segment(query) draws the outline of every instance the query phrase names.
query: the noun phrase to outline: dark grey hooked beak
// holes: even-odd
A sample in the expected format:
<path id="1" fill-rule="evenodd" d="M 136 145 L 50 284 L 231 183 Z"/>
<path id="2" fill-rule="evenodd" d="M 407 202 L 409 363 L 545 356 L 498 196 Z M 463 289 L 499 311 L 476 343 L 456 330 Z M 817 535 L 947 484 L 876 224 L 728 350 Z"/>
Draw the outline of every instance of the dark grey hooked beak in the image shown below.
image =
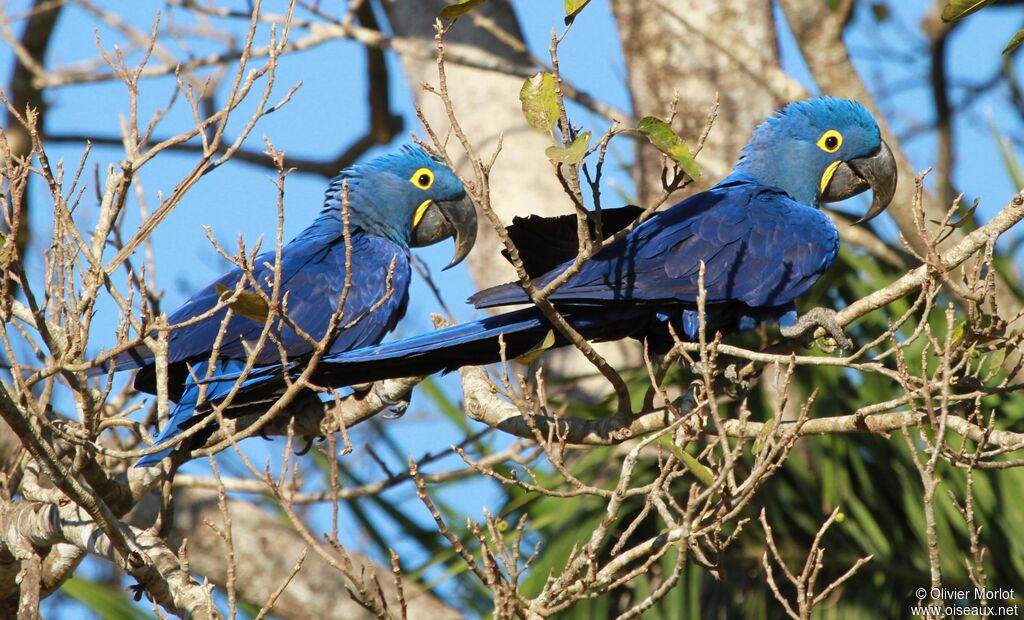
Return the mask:
<path id="1" fill-rule="evenodd" d="M 855 223 L 859 224 L 866 222 L 881 213 L 889 204 L 893 198 L 897 182 L 897 169 L 895 159 L 889 146 L 882 140 L 879 150 L 872 155 L 843 162 L 837 167 L 821 197 L 821 202 L 837 202 L 861 193 L 870 188 L 873 193 L 872 203 L 866 214 Z"/>
<path id="2" fill-rule="evenodd" d="M 445 270 L 461 262 L 468 254 L 475 243 L 477 232 L 477 219 L 475 205 L 466 195 L 457 200 L 431 202 L 412 229 L 410 245 L 415 248 L 431 245 L 452 236 L 455 243 L 455 255 Z"/>

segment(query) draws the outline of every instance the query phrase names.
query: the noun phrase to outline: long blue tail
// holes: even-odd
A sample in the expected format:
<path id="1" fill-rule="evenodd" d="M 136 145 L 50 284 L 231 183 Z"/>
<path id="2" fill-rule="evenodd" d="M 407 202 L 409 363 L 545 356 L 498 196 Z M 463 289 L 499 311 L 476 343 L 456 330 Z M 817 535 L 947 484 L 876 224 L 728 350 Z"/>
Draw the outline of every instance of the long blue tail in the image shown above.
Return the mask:
<path id="1" fill-rule="evenodd" d="M 504 342 L 505 358 L 512 359 L 536 349 L 539 345 L 554 346 L 564 344 L 560 339 L 548 336 L 552 329 L 536 308 L 532 307 L 470 323 L 458 325 L 395 342 L 327 355 L 319 363 L 312 379 L 316 384 L 338 388 L 343 397 L 353 393 L 348 386 L 387 378 L 413 376 L 457 369 L 462 366 L 492 363 L 503 359 L 500 342 Z M 200 383 L 207 386 L 206 401 L 211 402 L 227 396 L 239 378 L 245 362 L 235 360 L 218 361 L 218 371 L 209 379 L 204 379 L 208 363 L 204 362 L 193 365 L 193 375 L 200 379 L 199 384 L 189 379 L 182 397 L 156 439 L 157 445 L 172 440 L 197 423 L 208 412 L 196 412 Z M 297 361 L 286 368 L 276 365 L 253 369 L 239 388 L 233 405 L 239 406 L 263 400 L 284 389 L 284 373 L 301 373 L 301 364 Z M 154 466 L 174 450 L 176 445 L 139 459 L 137 467 Z"/>
<path id="2" fill-rule="evenodd" d="M 327 355 L 319 362 L 310 379 L 317 385 L 333 387 L 354 385 L 391 378 L 426 375 L 454 370 L 464 366 L 481 365 L 514 359 L 535 351 L 566 345 L 566 341 L 548 322 L 537 308 L 533 306 L 468 323 L 453 326 L 388 343 Z M 586 338 L 594 340 L 619 339 L 643 329 L 648 311 L 635 307 L 615 309 L 588 307 L 561 310 L 562 316 Z M 284 373 L 298 374 L 303 368 L 296 362 L 287 368 L 270 366 L 250 372 L 246 391 L 270 394 L 282 387 Z M 215 381 L 231 382 L 238 374 L 215 377 Z"/>
<path id="3" fill-rule="evenodd" d="M 449 327 L 388 343 L 325 355 L 318 364 L 311 381 L 317 384 L 334 387 L 358 384 L 388 378 L 423 375 L 454 370 L 462 366 L 493 363 L 502 360 L 501 342 L 504 343 L 506 360 L 516 358 L 536 348 L 552 329 L 536 308 L 532 307 L 472 322 Z M 246 390 L 271 389 L 279 383 L 284 371 L 297 375 L 302 369 L 298 362 L 285 369 L 278 365 L 252 370 L 246 383 Z M 212 381 L 229 383 L 238 377 L 237 373 L 214 377 Z"/>
<path id="4" fill-rule="evenodd" d="M 184 392 L 172 411 L 167 422 L 155 439 L 155 445 L 163 444 L 177 437 L 200 420 L 202 416 L 197 417 L 195 413 L 200 391 L 200 385 L 190 377 L 186 382 Z M 233 382 L 225 381 L 221 382 L 209 382 L 204 399 L 208 402 L 222 398 L 230 392 Z M 144 456 L 136 463 L 135 467 L 150 467 L 155 466 L 175 449 L 178 444 L 174 444 L 158 452 Z M 214 375 L 236 373 L 240 372 L 244 367 L 244 362 L 237 360 L 217 360 Z M 192 374 L 199 379 L 205 378 L 209 362 L 198 362 L 192 366 Z"/>

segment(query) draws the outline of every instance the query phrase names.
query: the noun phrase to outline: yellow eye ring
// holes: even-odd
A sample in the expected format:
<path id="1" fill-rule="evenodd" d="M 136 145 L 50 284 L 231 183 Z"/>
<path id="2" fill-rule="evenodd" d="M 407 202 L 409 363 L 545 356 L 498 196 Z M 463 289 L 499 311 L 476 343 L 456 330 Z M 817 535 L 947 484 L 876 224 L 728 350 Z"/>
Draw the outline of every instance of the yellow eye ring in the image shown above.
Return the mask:
<path id="1" fill-rule="evenodd" d="M 434 174 L 429 168 L 420 168 L 415 171 L 408 181 L 421 190 L 426 190 L 430 188 L 434 181 Z"/>
<path id="2" fill-rule="evenodd" d="M 843 139 L 842 134 L 835 130 L 828 130 L 820 137 L 816 144 L 819 148 L 828 153 L 836 153 L 842 145 Z"/>

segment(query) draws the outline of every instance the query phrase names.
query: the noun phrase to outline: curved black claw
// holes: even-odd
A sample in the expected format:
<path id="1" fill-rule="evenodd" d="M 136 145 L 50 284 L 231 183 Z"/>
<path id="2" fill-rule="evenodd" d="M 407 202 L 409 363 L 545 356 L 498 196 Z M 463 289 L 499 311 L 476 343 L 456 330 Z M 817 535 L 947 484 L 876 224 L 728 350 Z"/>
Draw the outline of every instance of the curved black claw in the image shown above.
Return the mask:
<path id="1" fill-rule="evenodd" d="M 310 437 L 306 436 L 308 437 L 304 437 L 306 443 L 304 447 L 293 453 L 297 456 L 303 456 L 308 453 L 309 453 L 313 446 L 316 439 L 316 437 Z"/>
<path id="2" fill-rule="evenodd" d="M 840 349 L 848 350 L 853 348 L 853 342 L 844 332 L 836 318 L 836 312 L 832 309 L 821 307 L 816 307 L 803 314 L 794 325 L 787 327 L 780 327 L 780 334 L 786 338 L 800 338 L 805 347 L 810 347 L 813 343 L 813 333 L 819 327 L 823 328 L 836 343 Z"/>
<path id="3" fill-rule="evenodd" d="M 130 591 L 135 602 L 140 602 L 143 596 L 145 596 L 147 600 L 152 600 L 150 595 L 146 586 L 140 583 L 136 583 L 126 588 Z"/>
<path id="4" fill-rule="evenodd" d="M 407 411 L 411 403 L 412 394 L 410 393 L 404 397 L 394 401 L 386 401 L 388 405 L 384 410 L 382 417 L 385 419 L 396 419 L 402 417 Z"/>
<path id="5" fill-rule="evenodd" d="M 397 419 L 402 417 L 408 409 L 410 402 L 407 398 L 390 404 L 382 415 L 382 419 Z"/>

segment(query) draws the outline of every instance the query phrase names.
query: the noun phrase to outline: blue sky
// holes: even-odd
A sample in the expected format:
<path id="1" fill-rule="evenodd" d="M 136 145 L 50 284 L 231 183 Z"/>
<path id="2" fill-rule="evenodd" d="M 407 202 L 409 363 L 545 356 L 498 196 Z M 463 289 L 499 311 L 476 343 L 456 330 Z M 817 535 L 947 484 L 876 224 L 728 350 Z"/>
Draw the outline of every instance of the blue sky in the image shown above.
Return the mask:
<path id="1" fill-rule="evenodd" d="M 239 234 L 250 248 L 259 235 L 265 235 L 264 248 L 271 247 L 276 224 L 275 195 L 271 170 L 233 162 L 204 177 L 153 236 L 153 255 L 159 280 L 166 290 L 164 310 L 172 310 L 194 290 L 222 272 L 226 266 L 204 237 L 202 226 L 208 225 L 225 246 L 232 249 Z M 363 48 L 352 42 L 333 42 L 282 59 L 274 95 L 278 98 L 299 81 L 303 83 L 291 103 L 259 123 L 246 147 L 261 150 L 264 136 L 289 154 L 325 158 L 333 155 L 360 135 L 367 121 Z M 932 118 L 923 38 L 913 34 L 931 1 L 890 1 L 894 14 L 887 24 L 875 25 L 868 11 L 860 11 L 847 39 L 858 67 L 873 88 L 894 93 L 882 108 L 898 133 Z M 982 198 L 982 220 L 997 212 L 1015 191 L 994 143 L 988 124 L 1024 135 L 1019 114 L 1013 113 L 1004 87 L 984 95 L 957 123 L 957 184 L 970 195 Z M 574 83 L 616 107 L 630 109 L 625 69 L 607 0 L 594 0 L 578 19 L 560 52 L 561 71 Z M 1002 62 L 1001 48 L 1024 23 L 1024 10 L 988 9 L 974 16 L 952 36 L 950 55 L 954 83 L 982 81 Z M 128 100 L 123 84 L 108 82 L 47 92 L 49 130 L 56 133 L 95 133 L 114 136 Z M 96 57 L 94 31 L 109 50 L 124 38 L 69 5 L 59 24 L 47 65 L 58 66 Z M 413 455 L 440 450 L 462 438 L 461 432 L 442 418 L 420 394 L 403 420 L 386 422 Z M 296 172 L 287 179 L 285 239 L 299 232 L 320 209 L 326 178 Z M 452 248 L 449 243 L 418 251 L 443 286 L 447 302 L 463 320 L 472 314 L 462 301 L 474 289 L 464 265 L 440 275 Z M 562 2 L 517 2 L 527 41 L 538 56 L 545 57 L 551 30 L 562 28 Z M 151 210 L 155 208 L 158 193 L 168 194 L 197 158 L 191 154 L 167 154 L 142 170 L 139 177 Z M 157 11 L 180 26 L 187 26 L 181 11 L 171 11 L 161 2 L 111 3 L 125 20 L 147 31 Z M 413 333 L 429 328 L 429 313 L 438 310 L 431 294 L 417 278 L 408 314 L 398 333 Z M 447 497 L 461 511 L 476 518 L 497 495 L 488 483 L 478 481 Z M 395 59 L 391 57 L 392 105 L 405 116 L 407 129 L 419 132 L 407 84 Z M 171 78 L 144 82 L 141 117 L 165 106 L 175 86 Z M 813 92 L 818 92 L 784 28 L 780 35 L 785 69 Z M 935 163 L 935 136 L 927 132 L 903 144 L 918 169 Z M 33 220 L 36 256 L 41 256 L 50 222 L 43 191 L 38 191 Z M 158 135 L 169 135 L 190 123 L 188 108 L 179 100 Z M 96 322 L 93 347 L 112 343 L 112 306 Z M 88 163 L 103 170 L 121 157 L 119 149 L 95 147 Z M 57 145 L 50 148 L 51 159 L 63 158 L 71 167 L 81 158 L 81 146 Z M 77 211 L 78 222 L 87 229 L 96 206 L 90 190 Z M 10 49 L 0 47 L 0 84 L 6 84 L 13 61 Z M 377 474 L 363 453 L 350 456 L 365 477 Z M 575 119 L 600 134 L 605 122 L 580 114 Z M 252 440 L 245 445 L 261 463 L 267 444 Z M 357 430 L 353 437 L 356 445 L 373 440 L 371 432 Z M 248 108 L 243 106 L 228 132 L 233 137 Z M 216 50 L 216 45 L 195 45 L 196 55 Z M 138 221 L 132 205 L 127 229 L 133 230 Z M 10 2 L 8 12 L 19 12 L 27 2 Z M 417 505 L 414 516 L 426 522 L 428 514 Z M 628 189 L 628 175 L 619 175 L 616 180 Z M 445 388 L 457 393 L 457 383 L 447 380 Z M 870 53 L 880 45 L 887 53 Z M 409 497 L 409 489 L 394 492 Z M 240 33 L 245 24 L 234 22 Z M 455 465 L 451 458 L 442 467 Z"/>

